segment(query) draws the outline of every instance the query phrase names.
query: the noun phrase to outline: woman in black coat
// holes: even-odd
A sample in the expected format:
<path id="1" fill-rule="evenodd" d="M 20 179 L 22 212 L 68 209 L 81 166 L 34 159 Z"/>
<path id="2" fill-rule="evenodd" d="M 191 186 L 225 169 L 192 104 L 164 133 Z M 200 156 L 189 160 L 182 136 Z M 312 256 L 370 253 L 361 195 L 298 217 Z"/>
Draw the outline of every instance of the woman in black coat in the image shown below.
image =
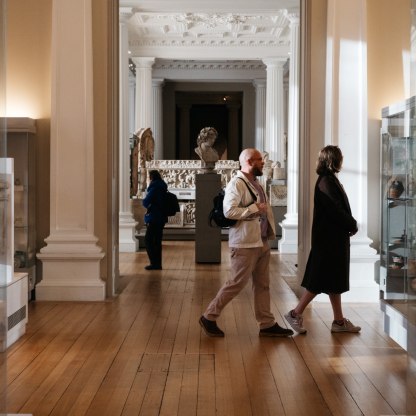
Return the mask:
<path id="1" fill-rule="evenodd" d="M 317 294 L 324 293 L 328 294 L 331 302 L 334 318 L 331 328 L 331 332 L 359 332 L 361 328 L 353 325 L 350 321 L 343 316 L 341 301 L 341 294 L 349 290 L 350 237 L 358 232 L 356 220 L 352 216 L 348 198 L 336 175 L 341 170 L 343 158 L 341 151 L 337 146 L 328 145 L 321 150 L 319 154 L 316 171 L 319 176 L 315 185 L 311 248 L 302 284 L 305 290 L 296 308 L 287 313 L 285 317 L 294 330 L 300 333 L 306 333 L 303 323 L 302 313 L 308 304 L 314 299 Z"/>
<path id="2" fill-rule="evenodd" d="M 142 202 L 147 211 L 144 218 L 147 227 L 145 237 L 146 250 L 150 261 L 149 265 L 145 266 L 146 270 L 162 270 L 162 246 L 163 230 L 165 225 L 168 220 L 163 208 L 166 200 L 167 185 L 163 180 L 160 174 L 157 170 L 150 170 L 149 175 L 150 183 L 147 189 L 146 195 Z"/>

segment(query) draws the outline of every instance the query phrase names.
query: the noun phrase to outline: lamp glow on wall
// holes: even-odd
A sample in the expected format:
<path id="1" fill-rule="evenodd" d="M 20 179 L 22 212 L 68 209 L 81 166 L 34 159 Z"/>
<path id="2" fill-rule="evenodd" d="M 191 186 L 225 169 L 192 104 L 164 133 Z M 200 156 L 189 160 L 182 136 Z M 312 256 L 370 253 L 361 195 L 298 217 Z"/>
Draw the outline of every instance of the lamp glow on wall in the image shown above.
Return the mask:
<path id="1" fill-rule="evenodd" d="M 26 97 L 16 95 L 12 97 L 7 96 L 6 113 L 6 117 L 26 117 L 36 119 L 41 118 L 39 104 L 33 100 L 31 100 Z"/>

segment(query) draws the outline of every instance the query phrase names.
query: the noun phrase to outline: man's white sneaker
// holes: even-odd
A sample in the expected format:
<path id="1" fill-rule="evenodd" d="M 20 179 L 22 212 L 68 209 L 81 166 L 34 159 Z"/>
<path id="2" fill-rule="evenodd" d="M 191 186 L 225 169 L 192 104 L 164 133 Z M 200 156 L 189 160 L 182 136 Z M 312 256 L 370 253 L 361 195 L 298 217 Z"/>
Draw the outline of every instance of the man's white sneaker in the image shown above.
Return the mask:
<path id="1" fill-rule="evenodd" d="M 300 315 L 296 315 L 294 318 L 292 315 L 292 311 L 289 311 L 288 313 L 284 315 L 285 318 L 290 325 L 294 330 L 300 334 L 304 334 L 308 331 L 303 327 L 303 317 Z"/>
<path id="2" fill-rule="evenodd" d="M 332 324 L 331 328 L 331 332 L 341 332 L 358 333 L 361 329 L 361 327 L 353 325 L 351 321 L 345 318 L 343 319 L 343 323 L 344 324 L 340 325 L 334 321 Z"/>

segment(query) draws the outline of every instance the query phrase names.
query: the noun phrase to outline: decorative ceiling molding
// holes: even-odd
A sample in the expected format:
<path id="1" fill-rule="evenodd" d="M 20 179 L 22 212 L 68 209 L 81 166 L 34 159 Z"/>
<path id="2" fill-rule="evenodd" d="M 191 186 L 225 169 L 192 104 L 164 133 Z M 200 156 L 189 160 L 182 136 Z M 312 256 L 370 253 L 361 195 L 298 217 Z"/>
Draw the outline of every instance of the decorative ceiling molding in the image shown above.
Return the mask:
<path id="1" fill-rule="evenodd" d="M 152 13 L 133 10 L 127 22 L 129 33 L 129 46 L 132 56 L 139 56 L 143 48 L 170 48 L 174 47 L 189 48 L 201 47 L 220 48 L 263 48 L 286 47 L 286 50 L 290 45 L 290 26 L 293 14 L 284 9 L 267 14 L 227 13 Z M 124 10 L 125 17 L 128 10 Z"/>
<path id="2" fill-rule="evenodd" d="M 266 66 L 262 62 L 258 61 L 219 61 L 215 62 L 209 61 L 175 61 L 158 61 L 154 64 L 153 69 L 156 70 L 187 70 L 191 71 L 200 70 L 216 70 L 227 71 L 246 70 L 250 71 L 257 70 L 265 70 Z"/>
<path id="3" fill-rule="evenodd" d="M 226 14 L 187 13 L 177 14 L 172 13 L 164 14 L 133 12 L 130 23 L 132 39 L 142 38 L 149 39 L 154 39 L 161 38 L 168 39 L 189 38 L 193 39 L 232 38 L 236 39 L 247 37 L 251 39 L 259 38 L 274 41 L 279 40 L 290 22 L 287 11 L 283 9 L 276 14 L 270 15 L 241 15 L 228 13 Z M 290 33 L 286 33 L 286 38 L 289 34 Z"/>

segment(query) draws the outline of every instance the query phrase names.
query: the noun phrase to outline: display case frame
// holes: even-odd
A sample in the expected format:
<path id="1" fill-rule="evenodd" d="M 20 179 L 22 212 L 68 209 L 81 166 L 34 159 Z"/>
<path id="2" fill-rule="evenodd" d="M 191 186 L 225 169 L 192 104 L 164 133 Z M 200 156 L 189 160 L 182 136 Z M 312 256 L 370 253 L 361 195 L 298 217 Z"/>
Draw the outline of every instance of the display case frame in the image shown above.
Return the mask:
<path id="1" fill-rule="evenodd" d="M 36 120 L 23 117 L 15 118 L 8 117 L 7 120 L 7 156 L 14 159 L 14 271 L 20 273 L 28 273 L 28 285 L 29 297 L 33 299 L 35 290 L 36 278 L 36 145 L 35 141 L 36 133 Z"/>
<path id="2" fill-rule="evenodd" d="M 413 338 L 409 336 L 409 331 L 416 334 L 416 319 L 413 311 L 416 306 L 416 96 L 412 98 L 382 109 L 381 146 L 381 223 L 380 246 L 380 294 L 383 310 L 385 314 L 385 324 L 386 332 L 408 351 L 408 341 Z"/>

